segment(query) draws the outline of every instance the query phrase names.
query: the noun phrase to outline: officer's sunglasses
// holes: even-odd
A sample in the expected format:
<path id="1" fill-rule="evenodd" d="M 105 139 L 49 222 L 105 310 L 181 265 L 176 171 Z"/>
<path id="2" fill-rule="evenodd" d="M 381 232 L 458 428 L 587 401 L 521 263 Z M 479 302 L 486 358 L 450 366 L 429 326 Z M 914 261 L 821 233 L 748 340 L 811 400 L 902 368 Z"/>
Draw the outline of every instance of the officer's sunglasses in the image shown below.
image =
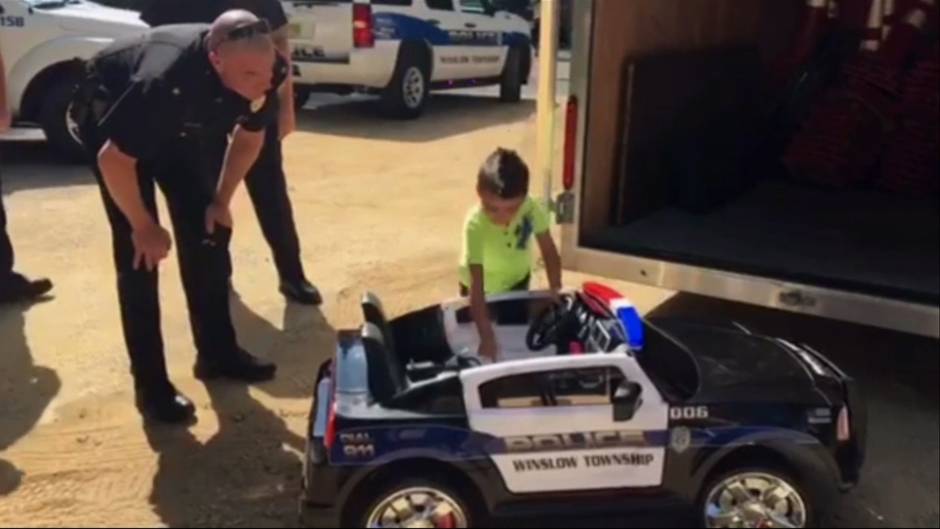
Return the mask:
<path id="1" fill-rule="evenodd" d="M 229 31 L 226 35 L 226 41 L 232 42 L 253 39 L 262 36 L 270 36 L 271 30 L 267 21 L 262 19 L 256 22 L 235 28 Z"/>
<path id="2" fill-rule="evenodd" d="M 270 26 L 266 20 L 260 20 L 256 22 L 240 26 L 231 30 L 226 33 L 224 39 L 218 44 L 227 43 L 247 45 L 261 49 L 266 49 L 272 47 Z"/>

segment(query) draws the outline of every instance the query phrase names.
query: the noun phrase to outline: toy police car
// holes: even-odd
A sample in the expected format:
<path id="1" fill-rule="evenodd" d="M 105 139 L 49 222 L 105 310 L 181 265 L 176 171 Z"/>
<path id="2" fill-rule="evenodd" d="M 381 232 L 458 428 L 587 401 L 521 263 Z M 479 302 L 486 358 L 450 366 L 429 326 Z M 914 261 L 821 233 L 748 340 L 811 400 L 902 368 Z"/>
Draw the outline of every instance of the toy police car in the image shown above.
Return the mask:
<path id="1" fill-rule="evenodd" d="M 855 383 L 830 361 L 809 347 L 751 333 L 741 327 L 719 327 L 679 321 L 644 321 L 621 295 L 601 285 L 587 284 L 582 291 L 564 295 L 561 305 L 550 304 L 545 293 L 520 293 L 491 298 L 490 307 L 504 358 L 485 366 L 473 354 L 480 342 L 464 299 L 432 307 L 387 322 L 378 299 L 368 294 L 363 303 L 366 321 L 360 332 L 341 332 L 336 359 L 320 368 L 305 460 L 301 513 L 309 525 L 387 527 L 470 527 L 497 516 L 586 513 L 694 506 L 700 522 L 709 527 L 804 527 L 816 523 L 841 490 L 847 490 L 858 481 L 865 450 L 866 415 Z"/>

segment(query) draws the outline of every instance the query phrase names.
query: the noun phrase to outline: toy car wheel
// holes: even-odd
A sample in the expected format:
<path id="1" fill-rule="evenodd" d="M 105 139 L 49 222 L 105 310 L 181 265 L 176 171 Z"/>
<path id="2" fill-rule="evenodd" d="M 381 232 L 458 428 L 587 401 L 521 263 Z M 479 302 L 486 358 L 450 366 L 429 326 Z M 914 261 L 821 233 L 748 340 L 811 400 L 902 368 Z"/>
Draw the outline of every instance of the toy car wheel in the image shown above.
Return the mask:
<path id="1" fill-rule="evenodd" d="M 429 480 L 411 480 L 384 489 L 362 513 L 360 527 L 406 527 L 439 528 L 464 528 L 473 527 L 473 517 L 469 506 L 454 489 Z"/>
<path id="2" fill-rule="evenodd" d="M 748 528 L 783 527 L 792 528 L 812 527 L 814 510 L 809 498 L 795 480 L 787 474 L 777 470 L 752 468 L 737 470 L 723 474 L 709 484 L 704 491 L 699 503 L 703 526 L 709 528 Z"/>

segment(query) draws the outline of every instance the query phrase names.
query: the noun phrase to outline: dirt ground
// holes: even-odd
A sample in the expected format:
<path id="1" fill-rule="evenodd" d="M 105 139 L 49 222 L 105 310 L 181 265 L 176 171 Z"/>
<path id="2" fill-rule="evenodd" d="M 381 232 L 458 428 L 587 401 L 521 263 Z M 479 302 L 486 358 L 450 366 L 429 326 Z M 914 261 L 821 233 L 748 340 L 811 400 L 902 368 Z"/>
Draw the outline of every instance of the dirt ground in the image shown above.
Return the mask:
<path id="1" fill-rule="evenodd" d="M 279 294 L 269 253 L 244 193 L 237 198 L 233 308 L 240 337 L 247 349 L 280 363 L 278 380 L 253 388 L 227 384 L 205 386 L 191 377 L 194 352 L 175 260 L 162 265 L 163 323 L 171 375 L 178 386 L 198 403 L 199 423 L 190 429 L 146 428 L 132 406 L 131 384 L 119 325 L 108 232 L 98 193 L 86 169 L 50 163 L 44 147 L 13 144 L 2 146 L 5 199 L 21 270 L 55 278 L 55 297 L 46 302 L 0 309 L 0 526 L 194 526 L 277 527 L 294 525 L 303 437 L 316 368 L 332 352 L 334 330 L 359 324 L 358 297 L 368 289 L 379 294 L 393 315 L 428 305 L 455 294 L 460 225 L 465 209 L 473 203 L 473 179 L 478 162 L 497 145 L 518 149 L 531 161 L 535 153 L 534 102 L 508 108 L 486 98 L 438 96 L 423 119 L 405 124 L 375 119 L 368 104 L 330 106 L 304 111 L 300 129 L 286 144 L 286 165 L 308 270 L 327 300 L 321 311 L 286 304 Z M 938 342 L 773 312 L 621 284 L 644 310 L 719 318 L 732 317 L 765 331 L 813 341 L 862 379 L 872 403 L 871 450 L 865 483 L 838 506 L 837 524 L 847 526 L 938 526 Z M 591 524 L 621 525 L 632 521 L 606 519 Z M 581 278 L 569 274 L 567 284 L 576 285 Z"/>

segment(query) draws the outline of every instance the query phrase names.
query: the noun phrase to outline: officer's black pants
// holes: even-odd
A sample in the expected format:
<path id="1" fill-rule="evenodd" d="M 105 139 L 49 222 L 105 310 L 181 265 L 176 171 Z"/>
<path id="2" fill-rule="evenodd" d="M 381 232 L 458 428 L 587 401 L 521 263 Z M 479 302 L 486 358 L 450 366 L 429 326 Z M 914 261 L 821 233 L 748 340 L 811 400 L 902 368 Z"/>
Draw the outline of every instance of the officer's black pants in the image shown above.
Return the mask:
<path id="1" fill-rule="evenodd" d="M 216 227 L 216 236 L 211 238 L 205 233 L 204 218 L 206 209 L 214 195 L 215 181 L 203 170 L 199 162 L 164 162 L 158 167 L 140 163 L 138 167 L 140 190 L 147 207 L 156 219 L 155 181 L 166 198 L 173 226 L 174 239 L 196 347 L 200 357 L 212 361 L 224 361 L 237 350 L 236 335 L 231 321 L 229 303 L 229 245 L 232 231 Z M 100 186 L 113 237 L 113 256 L 117 274 L 122 323 L 137 388 L 160 389 L 168 383 L 161 330 L 157 272 L 134 268 L 135 249 L 132 240 L 132 229 L 106 189 L 100 172 L 96 166 L 95 171 Z"/>
<path id="2" fill-rule="evenodd" d="M 282 147 L 277 127 L 271 125 L 266 132 L 265 143 L 257 161 L 246 177 L 246 185 L 264 235 L 271 249 L 280 278 L 286 281 L 296 281 L 304 279 L 305 275 L 300 256 L 300 246 L 289 197 L 283 165 Z"/>
<path id="3" fill-rule="evenodd" d="M 12 273 L 14 261 L 14 257 L 13 248 L 10 239 L 6 230 L 7 226 L 7 221 L 2 198 L 2 179 L 0 179 L 0 281 L 7 277 Z"/>

